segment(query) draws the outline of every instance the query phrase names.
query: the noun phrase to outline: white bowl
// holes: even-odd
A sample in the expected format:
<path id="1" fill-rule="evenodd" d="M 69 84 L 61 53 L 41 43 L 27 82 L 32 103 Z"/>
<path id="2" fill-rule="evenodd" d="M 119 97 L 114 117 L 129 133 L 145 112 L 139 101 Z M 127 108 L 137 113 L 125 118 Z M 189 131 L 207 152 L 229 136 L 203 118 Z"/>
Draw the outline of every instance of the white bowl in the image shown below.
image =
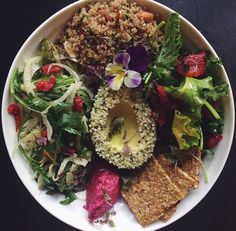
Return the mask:
<path id="1" fill-rule="evenodd" d="M 16 56 L 11 66 L 5 87 L 2 102 L 2 126 L 6 144 L 10 158 L 20 179 L 32 195 L 38 202 L 42 206 L 53 215 L 62 221 L 74 227 L 85 231 L 106 230 L 122 231 L 127 230 L 144 231 L 150 231 L 157 230 L 168 225 L 182 217 L 197 205 L 209 191 L 216 181 L 220 174 L 226 162 L 230 149 L 233 137 L 235 116 L 234 113 L 234 103 L 231 88 L 229 88 L 229 97 L 225 102 L 225 124 L 223 134 L 224 138 L 217 147 L 215 154 L 212 158 L 204 159 L 210 183 L 206 184 L 201 172 L 201 182 L 197 190 L 192 190 L 182 202 L 180 203 L 176 212 L 169 221 L 165 223 L 161 222 L 157 222 L 145 228 L 140 226 L 122 199 L 114 206 L 117 214 L 114 218 L 116 226 L 114 229 L 107 226 L 95 225 L 90 224 L 87 220 L 87 211 L 83 208 L 84 200 L 78 200 L 67 206 L 64 206 L 59 203 L 63 196 L 54 196 L 46 195 L 44 191 L 40 191 L 32 176 L 33 172 L 17 152 L 13 157 L 12 152 L 16 144 L 16 140 L 15 125 L 12 117 L 7 112 L 7 107 L 13 100 L 9 92 L 9 83 L 12 76 L 13 72 L 16 67 L 23 67 L 25 58 L 33 56 L 41 39 L 45 37 L 55 38 L 61 28 L 71 17 L 76 10 L 92 0 L 81 0 L 66 7 L 55 14 L 47 20 L 38 28 L 31 35 L 26 41 Z M 193 47 L 208 50 L 216 55 L 215 51 L 199 31 L 191 24 L 185 18 L 181 17 L 181 26 L 184 37 L 185 46 L 189 48 Z M 146 6 L 154 12 L 160 14 L 163 19 L 167 19 L 168 15 L 173 11 L 167 7 L 159 3 L 148 0 L 136 0 L 141 5 Z M 223 80 L 229 84 L 229 80 L 224 68 L 221 66 L 221 75 Z"/>

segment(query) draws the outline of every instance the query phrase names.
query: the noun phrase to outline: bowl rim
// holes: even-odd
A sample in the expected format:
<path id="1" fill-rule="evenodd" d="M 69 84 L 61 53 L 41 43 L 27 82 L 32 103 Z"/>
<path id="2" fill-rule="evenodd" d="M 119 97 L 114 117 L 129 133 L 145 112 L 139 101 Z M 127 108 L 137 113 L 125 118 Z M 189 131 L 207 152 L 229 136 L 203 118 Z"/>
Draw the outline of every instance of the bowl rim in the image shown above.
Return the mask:
<path id="1" fill-rule="evenodd" d="M 38 26 L 25 41 L 17 53 L 12 63 L 8 73 L 4 88 L 2 100 L 1 117 L 2 115 L 2 128 L 4 140 L 6 145 L 9 156 L 16 172 L 21 181 L 36 201 L 48 212 L 59 220 L 74 228 L 79 229 L 64 219 L 63 215 L 61 216 L 53 213 L 46 208 L 43 204 L 39 202 L 33 194 L 30 188 L 24 182 L 13 161 L 10 155 L 10 147 L 7 141 L 6 130 L 4 123 L 6 119 L 6 107 L 5 103 L 7 98 L 9 94 L 9 87 L 11 76 L 15 68 L 17 59 L 20 57 L 22 52 L 28 44 L 43 28 L 57 17 L 67 11 L 79 5 L 84 5 L 87 3 L 95 2 L 99 0 L 79 0 L 81 1 L 76 1 L 64 7 L 55 13 Z M 177 216 L 175 219 L 171 219 L 163 225 L 160 229 L 169 225 L 178 220 L 185 215 L 191 211 L 197 204 L 201 202 L 204 197 L 206 196 L 218 179 L 224 167 L 229 155 L 233 140 L 234 134 L 234 129 L 229 135 L 228 140 L 229 140 L 228 145 L 225 150 L 227 154 L 223 160 L 223 163 L 220 167 L 216 175 L 215 180 L 211 181 L 211 185 L 203 194 L 195 204 L 189 209 L 184 212 L 181 216 Z M 234 100 L 231 86 L 229 78 L 223 65 L 221 67 L 222 76 L 224 76 L 224 81 L 228 82 L 229 88 L 229 98 L 231 101 L 230 109 L 232 119 L 231 123 L 233 128 L 235 127 L 235 113 Z M 180 16 L 181 21 L 185 24 L 195 32 L 201 39 L 206 45 L 208 49 L 214 56 L 218 57 L 215 51 L 211 45 L 208 41 L 202 34 L 194 25 L 181 15 Z M 156 8 L 160 7 L 163 8 L 165 12 L 171 13 L 175 11 L 163 4 L 152 0 L 142 0 L 144 1 L 137 0 L 138 4 L 142 5 L 142 2 L 150 2 L 156 6 Z M 153 231 L 154 229 L 146 227 L 142 229 L 148 231 Z"/>

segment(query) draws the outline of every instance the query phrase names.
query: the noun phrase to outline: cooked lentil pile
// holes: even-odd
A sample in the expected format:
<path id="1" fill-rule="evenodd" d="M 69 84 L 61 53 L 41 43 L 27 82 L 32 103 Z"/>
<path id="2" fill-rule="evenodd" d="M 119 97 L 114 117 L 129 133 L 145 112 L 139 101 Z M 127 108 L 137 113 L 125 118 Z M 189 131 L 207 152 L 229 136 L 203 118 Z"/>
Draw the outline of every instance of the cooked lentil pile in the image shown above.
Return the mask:
<path id="1" fill-rule="evenodd" d="M 57 45 L 67 58 L 68 57 L 76 59 L 79 65 L 89 68 L 96 68 L 96 70 L 104 70 L 105 65 L 110 62 L 117 51 L 126 49 L 132 45 L 140 44 L 155 53 L 157 51 L 162 40 L 162 32 L 158 27 L 155 18 L 143 18 L 142 15 L 143 9 L 135 3 L 131 3 L 126 0 L 114 0 L 114 1 L 103 3 L 98 2 L 90 4 L 78 10 L 70 21 L 66 25 L 57 42 Z"/>

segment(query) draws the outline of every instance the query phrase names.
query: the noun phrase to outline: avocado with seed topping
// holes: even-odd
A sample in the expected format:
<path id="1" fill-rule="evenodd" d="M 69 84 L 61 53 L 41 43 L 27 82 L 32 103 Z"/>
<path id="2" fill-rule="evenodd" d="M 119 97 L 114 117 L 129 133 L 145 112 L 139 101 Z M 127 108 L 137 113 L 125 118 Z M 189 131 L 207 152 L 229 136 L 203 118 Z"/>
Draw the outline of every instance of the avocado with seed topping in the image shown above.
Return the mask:
<path id="1" fill-rule="evenodd" d="M 155 124 L 151 116 L 151 111 L 148 105 L 146 104 L 141 96 L 137 94 L 137 90 L 133 89 L 123 88 L 118 91 L 114 91 L 106 86 L 101 86 L 98 91 L 97 95 L 96 95 L 93 109 L 91 113 L 90 126 L 90 131 L 95 148 L 98 155 L 119 168 L 126 169 L 133 169 L 140 166 L 145 162 L 153 155 L 153 151 L 156 139 L 156 133 Z"/>

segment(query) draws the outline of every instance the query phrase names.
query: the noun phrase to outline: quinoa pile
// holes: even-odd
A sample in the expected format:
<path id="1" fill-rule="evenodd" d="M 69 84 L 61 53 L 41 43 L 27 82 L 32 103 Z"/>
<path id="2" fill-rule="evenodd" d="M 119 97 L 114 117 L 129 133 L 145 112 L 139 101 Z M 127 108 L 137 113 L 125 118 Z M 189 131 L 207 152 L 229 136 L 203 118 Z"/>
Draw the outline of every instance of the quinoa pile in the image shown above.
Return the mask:
<path id="1" fill-rule="evenodd" d="M 104 3 L 98 2 L 89 4 L 76 12 L 71 20 L 66 25 L 57 42 L 57 46 L 60 50 L 67 57 L 73 58 L 80 66 L 88 68 L 93 68 L 100 71 L 103 71 L 106 65 L 110 62 L 117 51 L 124 50 L 130 46 L 139 44 L 144 46 L 148 49 L 155 53 L 158 49 L 163 37 L 162 35 L 162 31 L 158 29 L 156 19 L 149 21 L 143 19 L 139 14 L 143 9 L 135 3 L 131 3 L 126 0 L 112 0 L 114 1 Z"/>
<path id="2" fill-rule="evenodd" d="M 133 169 L 140 166 L 150 158 L 153 154 L 153 150 L 155 145 L 156 139 L 156 132 L 155 123 L 150 115 L 151 111 L 148 105 L 144 102 L 142 98 L 137 98 L 134 90 L 129 90 L 125 91 L 121 89 L 120 91 L 116 92 L 112 90 L 107 86 L 101 86 L 98 91 L 97 95 L 95 96 L 95 100 L 93 109 L 91 113 L 90 125 L 90 131 L 95 148 L 98 155 L 105 159 L 110 163 L 120 168 L 124 168 Z M 107 134 L 103 132 L 107 126 L 107 121 L 109 110 L 113 108 L 122 101 L 129 103 L 132 107 L 136 116 L 138 127 L 138 131 L 141 138 L 138 144 L 138 150 L 132 150 L 128 154 L 121 150 L 121 152 L 111 145 L 111 144 Z"/>

